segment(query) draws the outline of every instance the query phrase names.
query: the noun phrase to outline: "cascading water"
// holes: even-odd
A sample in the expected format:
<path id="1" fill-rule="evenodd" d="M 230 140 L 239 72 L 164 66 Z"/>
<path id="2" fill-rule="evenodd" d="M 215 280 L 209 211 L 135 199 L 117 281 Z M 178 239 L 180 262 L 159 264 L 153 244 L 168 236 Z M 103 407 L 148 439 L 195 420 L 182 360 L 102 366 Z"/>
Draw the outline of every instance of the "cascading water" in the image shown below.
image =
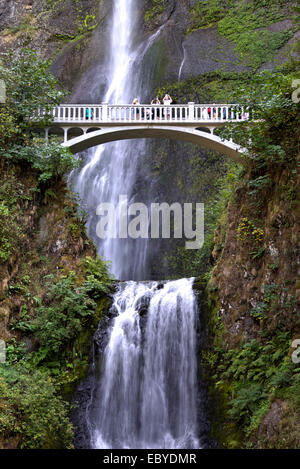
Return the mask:
<path id="1" fill-rule="evenodd" d="M 91 445 L 95 448 L 199 448 L 199 441 L 197 435 L 197 379 L 196 346 L 197 306 L 193 292 L 193 280 L 184 279 L 160 284 L 156 282 L 146 283 L 127 282 L 121 286 L 114 299 L 114 307 L 117 313 L 111 328 L 110 338 L 105 350 L 104 366 L 101 381 L 93 397 L 98 404 L 89 415 L 89 422 Z M 146 307 L 147 317 L 144 325 L 141 313 Z"/>
<path id="2" fill-rule="evenodd" d="M 145 240 L 98 240 L 94 232 L 97 223 L 96 208 L 100 202 L 110 202 L 118 209 L 119 195 L 126 195 L 130 203 L 136 198 L 133 190 L 137 177 L 138 163 L 146 149 L 144 141 L 109 144 L 87 152 L 83 169 L 71 177 L 74 187 L 86 205 L 89 216 L 88 232 L 95 241 L 102 256 L 112 262 L 112 271 L 118 279 L 132 280 L 121 284 L 113 299 L 115 316 L 109 329 L 106 347 L 102 351 L 95 337 L 92 371 L 87 384 L 89 397 L 83 406 L 83 414 L 80 418 L 85 440 L 84 447 L 103 448 L 196 448 L 200 446 L 198 422 L 199 413 L 196 348 L 197 306 L 193 288 L 193 280 L 186 279 L 161 283 L 131 281 L 147 278 L 147 244 Z M 161 29 L 138 46 L 134 48 L 134 29 L 138 0 L 114 0 L 108 79 L 109 86 L 103 101 L 118 104 L 131 102 L 134 96 L 140 97 L 145 87 L 145 78 L 141 74 L 143 58 L 160 33 Z M 96 373 L 100 367 L 100 376 Z M 99 330 L 103 331 L 103 323 Z"/>
<path id="3" fill-rule="evenodd" d="M 128 203 L 133 203 L 135 195 L 133 191 L 138 174 L 137 169 L 139 160 L 145 152 L 145 143 L 141 140 L 133 142 L 118 142 L 100 146 L 87 152 L 84 166 L 79 172 L 75 171 L 71 176 L 74 191 L 78 193 L 85 206 L 89 216 L 87 226 L 89 234 L 96 244 L 102 257 L 111 262 L 112 272 L 118 279 L 127 280 L 125 279 L 139 280 L 147 278 L 146 265 L 147 241 L 141 239 L 134 241 L 130 239 L 110 239 L 102 240 L 98 238 L 95 231 L 98 220 L 96 213 L 97 206 L 101 203 L 108 202 L 113 204 L 118 215 L 120 207 L 119 195 L 127 196 Z M 138 0 L 114 0 L 113 17 L 111 28 L 111 41 L 109 59 L 108 88 L 103 101 L 112 104 L 128 104 L 137 96 L 141 97 L 149 86 L 142 74 L 142 61 L 147 51 L 159 34 L 160 30 L 137 47 L 133 49 L 134 33 L 134 22 L 138 9 Z M 138 250 L 139 255 L 135 255 Z"/>

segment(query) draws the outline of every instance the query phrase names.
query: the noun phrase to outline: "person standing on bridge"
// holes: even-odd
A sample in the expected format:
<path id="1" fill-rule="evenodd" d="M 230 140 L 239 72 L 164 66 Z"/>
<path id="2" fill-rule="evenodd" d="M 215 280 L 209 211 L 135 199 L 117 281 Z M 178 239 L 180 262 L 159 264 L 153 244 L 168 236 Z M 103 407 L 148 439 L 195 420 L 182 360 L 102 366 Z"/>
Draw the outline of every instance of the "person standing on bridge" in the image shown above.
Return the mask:
<path id="1" fill-rule="evenodd" d="M 86 109 L 86 120 L 90 120 L 89 119 L 93 120 L 93 109 L 87 108 Z"/>
<path id="2" fill-rule="evenodd" d="M 158 108 L 155 112 L 154 108 L 152 111 L 152 118 L 154 121 L 155 117 L 155 113 L 156 115 L 156 119 L 159 119 L 160 112 Z M 158 97 L 156 97 L 151 101 L 151 105 L 157 105 L 157 106 L 161 104 L 161 103 Z"/>
<path id="3" fill-rule="evenodd" d="M 137 108 L 136 113 L 136 119 L 139 120 L 140 116 L 140 108 Z M 140 105 L 139 99 L 137 98 L 134 99 L 132 104 L 135 105 Z"/>
<path id="4" fill-rule="evenodd" d="M 163 102 L 165 106 L 170 106 L 172 104 L 173 100 L 169 94 L 165 94 L 164 99 L 163 97 Z M 171 111 L 172 110 L 168 109 L 165 114 L 166 116 L 167 114 L 167 119 L 170 120 L 171 112 Z"/>

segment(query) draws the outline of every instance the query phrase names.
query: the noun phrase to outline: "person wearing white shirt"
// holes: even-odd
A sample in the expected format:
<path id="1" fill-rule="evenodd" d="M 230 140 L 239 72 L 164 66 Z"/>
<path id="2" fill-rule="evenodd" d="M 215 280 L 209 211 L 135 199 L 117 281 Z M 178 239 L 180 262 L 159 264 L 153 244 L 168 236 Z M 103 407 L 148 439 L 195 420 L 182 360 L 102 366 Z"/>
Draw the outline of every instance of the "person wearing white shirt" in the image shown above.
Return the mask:
<path id="1" fill-rule="evenodd" d="M 165 106 L 169 106 L 171 105 L 173 101 L 169 94 L 166 94 L 163 99 L 163 102 Z M 165 115 L 167 115 L 167 119 L 169 120 L 171 115 L 171 111 L 172 110 L 168 109 Z"/>

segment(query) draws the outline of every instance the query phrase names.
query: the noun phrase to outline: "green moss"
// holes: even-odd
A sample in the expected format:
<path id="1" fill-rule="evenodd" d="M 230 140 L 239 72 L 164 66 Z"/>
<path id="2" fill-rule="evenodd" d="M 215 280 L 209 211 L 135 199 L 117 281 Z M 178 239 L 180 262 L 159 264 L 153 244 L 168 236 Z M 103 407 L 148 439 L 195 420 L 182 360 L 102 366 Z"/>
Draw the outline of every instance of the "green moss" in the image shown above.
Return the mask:
<path id="1" fill-rule="evenodd" d="M 145 22 L 148 23 L 154 23 L 157 18 L 166 10 L 167 6 L 167 1 L 165 0 L 151 0 L 152 6 L 146 11 L 145 16 Z"/>
<path id="2" fill-rule="evenodd" d="M 235 50 L 239 56 L 243 64 L 257 70 L 264 63 L 272 60 L 277 52 L 293 35 L 298 28 L 292 27 L 282 31 L 272 31 L 268 29 L 268 26 L 280 21 L 294 18 L 293 2 L 288 2 L 281 0 L 272 1 L 268 0 L 251 0 L 246 2 L 243 0 L 209 0 L 197 2 L 191 10 L 191 23 L 188 29 L 188 34 L 200 28 L 211 26 L 216 24 L 219 33 L 227 39 L 235 44 Z"/>
<path id="3" fill-rule="evenodd" d="M 167 65 L 168 61 L 167 56 L 167 47 L 166 42 L 164 36 L 162 38 L 155 42 L 151 47 L 147 53 L 145 59 L 145 63 L 149 71 L 150 69 L 153 79 L 153 88 L 157 87 L 161 81 L 164 75 Z"/>
<path id="4" fill-rule="evenodd" d="M 32 38 L 32 37 L 38 30 L 34 23 L 34 19 L 31 13 L 25 16 L 22 20 L 19 25 L 9 28 L 8 28 L 2 33 L 4 37 L 8 35 L 14 35 L 18 36 L 21 34 L 25 34 L 30 37 Z"/>
<path id="5" fill-rule="evenodd" d="M 228 1 L 224 0 L 202 0 L 195 3 L 191 10 L 191 23 L 187 31 L 189 35 L 192 32 L 201 28 L 211 26 L 221 20 L 226 14 L 227 9 Z"/>
<path id="6" fill-rule="evenodd" d="M 242 86 L 244 83 L 245 87 L 251 78 L 251 73 L 247 72 L 228 72 L 216 71 L 202 74 L 198 76 L 180 82 L 166 83 L 162 86 L 156 89 L 154 93 L 162 98 L 166 92 L 170 93 L 177 104 L 186 103 L 190 101 L 201 103 L 207 103 L 211 102 L 218 103 L 223 103 L 230 102 L 230 98 L 233 91 L 238 85 Z"/>

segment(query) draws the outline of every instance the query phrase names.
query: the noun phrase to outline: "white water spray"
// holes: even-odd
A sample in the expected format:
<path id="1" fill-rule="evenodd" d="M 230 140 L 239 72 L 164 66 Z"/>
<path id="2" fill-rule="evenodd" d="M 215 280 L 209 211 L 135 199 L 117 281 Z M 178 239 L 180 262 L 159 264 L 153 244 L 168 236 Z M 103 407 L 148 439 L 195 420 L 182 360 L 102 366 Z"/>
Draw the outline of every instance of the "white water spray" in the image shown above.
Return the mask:
<path id="1" fill-rule="evenodd" d="M 91 439 L 93 448 L 199 448 L 199 442 L 197 436 L 197 374 L 196 349 L 197 306 L 192 288 L 193 280 L 184 279 L 165 283 L 158 288 L 157 282 L 141 283 L 129 282 L 122 285 L 114 300 L 114 306 L 118 313 L 111 328 L 110 339 L 105 351 L 104 368 L 99 389 L 97 394 L 98 410 L 92 417 L 92 429 Z M 146 306 L 148 310 L 146 324 L 142 327 L 140 314 Z"/>

